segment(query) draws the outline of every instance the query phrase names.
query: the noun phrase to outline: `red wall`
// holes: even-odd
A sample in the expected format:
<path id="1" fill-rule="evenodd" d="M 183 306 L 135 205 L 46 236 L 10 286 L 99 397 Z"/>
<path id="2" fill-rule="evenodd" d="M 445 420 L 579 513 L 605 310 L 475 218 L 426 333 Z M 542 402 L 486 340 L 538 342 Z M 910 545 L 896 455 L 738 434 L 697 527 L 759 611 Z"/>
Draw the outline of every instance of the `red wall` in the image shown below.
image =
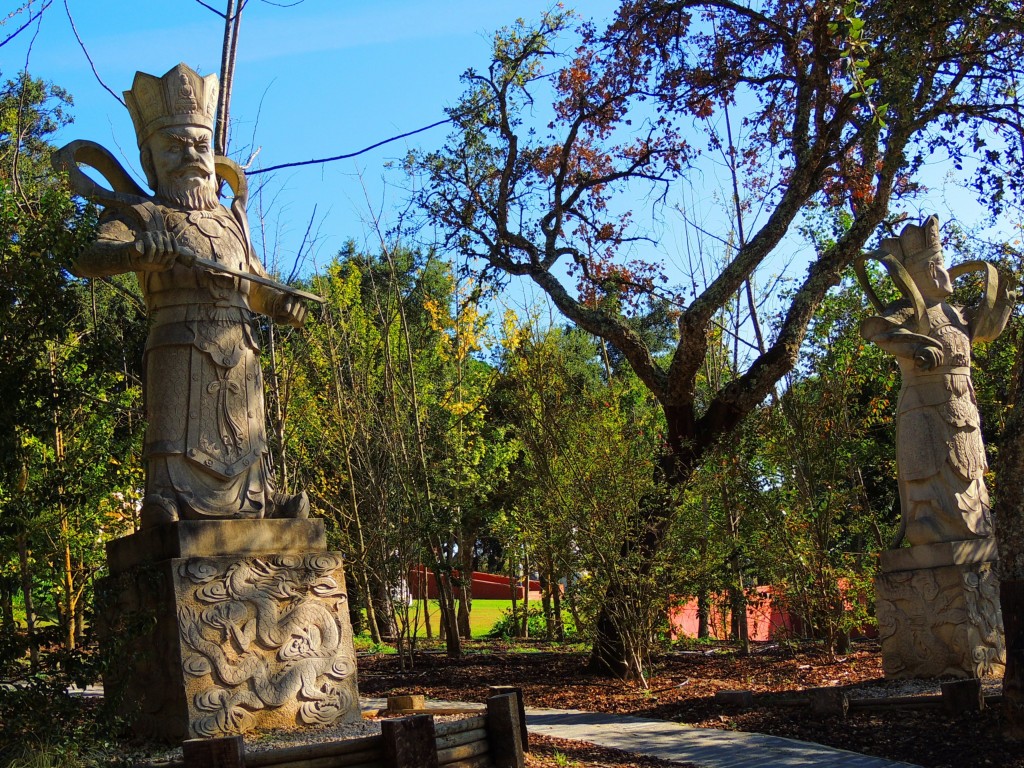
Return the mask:
<path id="1" fill-rule="evenodd" d="M 804 636 L 803 626 L 798 616 L 787 611 L 781 601 L 776 602 L 773 598 L 773 587 L 763 585 L 747 597 L 747 628 L 750 641 L 764 641 Z M 697 637 L 699 624 L 697 606 L 698 601 L 694 598 L 669 608 L 669 621 L 672 640 L 685 636 Z M 711 639 L 730 640 L 730 611 L 721 607 L 728 603 L 722 595 L 712 595 L 709 628 Z M 877 627 L 867 625 L 853 633 L 853 637 L 877 637 Z M 845 589 L 845 580 L 840 580 L 840 587 Z"/>
<path id="2" fill-rule="evenodd" d="M 510 578 L 504 576 L 473 571 L 472 576 L 472 597 L 478 599 L 492 599 L 511 600 Z M 425 586 L 428 599 L 437 599 L 437 585 L 435 575 L 423 566 L 418 566 L 410 571 L 409 583 L 412 596 L 417 599 L 421 598 Z M 529 584 L 530 594 L 530 600 L 541 600 L 541 586 L 538 580 L 530 580 Z M 521 583 L 516 589 L 516 599 L 523 599 L 524 588 Z"/>
<path id="3" fill-rule="evenodd" d="M 747 628 L 750 641 L 766 641 L 798 634 L 799 621 L 771 600 L 772 587 L 759 587 L 754 595 L 748 596 L 747 611 Z M 693 598 L 684 603 L 671 607 L 669 611 L 669 620 L 672 639 L 678 639 L 683 636 L 697 637 L 699 621 L 698 617 L 697 600 Z M 723 604 L 722 596 L 713 596 L 709 623 L 710 636 L 715 639 L 729 639 L 730 612 L 719 607 Z"/>

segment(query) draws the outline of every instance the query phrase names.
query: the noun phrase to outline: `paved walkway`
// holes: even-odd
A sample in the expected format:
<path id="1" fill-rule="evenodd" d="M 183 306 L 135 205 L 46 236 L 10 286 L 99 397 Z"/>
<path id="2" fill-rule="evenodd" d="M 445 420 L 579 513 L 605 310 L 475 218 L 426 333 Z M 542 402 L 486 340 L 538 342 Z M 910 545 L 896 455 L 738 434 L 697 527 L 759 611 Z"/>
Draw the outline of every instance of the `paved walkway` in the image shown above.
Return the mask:
<path id="1" fill-rule="evenodd" d="M 683 763 L 691 763 L 702 768 L 917 768 L 910 764 L 872 757 L 811 743 L 760 734 L 714 729 L 697 728 L 666 721 L 577 711 L 527 708 L 527 724 L 530 731 L 537 734 L 587 742 L 601 746 Z"/>
<path id="2" fill-rule="evenodd" d="M 528 730 L 536 734 L 580 741 L 706 768 L 919 768 L 911 764 L 877 758 L 806 742 L 754 733 L 698 728 L 660 720 L 569 710 L 526 708 Z M 428 700 L 425 707 L 482 706 L 457 702 Z M 363 708 L 382 709 L 386 707 L 386 699 L 363 698 Z"/>

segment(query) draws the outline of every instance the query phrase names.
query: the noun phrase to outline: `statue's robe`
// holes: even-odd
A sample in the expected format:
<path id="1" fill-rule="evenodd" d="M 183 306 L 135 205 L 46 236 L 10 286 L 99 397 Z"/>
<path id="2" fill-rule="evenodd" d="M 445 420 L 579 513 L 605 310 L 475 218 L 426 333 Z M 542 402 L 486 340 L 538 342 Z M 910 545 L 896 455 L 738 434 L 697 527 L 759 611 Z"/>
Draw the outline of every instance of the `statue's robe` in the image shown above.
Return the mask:
<path id="1" fill-rule="evenodd" d="M 940 301 L 927 309 L 927 333 L 918 327 L 910 303 L 901 301 L 888 306 L 882 316 L 870 317 L 861 328 L 864 336 L 896 356 L 901 369 L 902 385 L 897 406 L 897 474 L 903 519 L 907 538 L 912 545 L 985 538 L 992 535 L 989 495 L 983 476 L 988 467 L 981 433 L 979 413 L 970 370 L 972 342 L 996 338 L 1006 323 L 1011 305 L 1001 301 L 992 309 L 981 307 L 965 312 Z M 942 362 L 928 371 L 917 366 L 914 356 L 923 345 L 941 350 Z"/>
<path id="2" fill-rule="evenodd" d="M 285 298 L 282 292 L 245 280 L 175 263 L 169 270 L 136 272 L 151 318 L 144 359 L 146 431 L 144 454 L 147 470 L 145 507 L 155 505 L 174 510 L 182 518 L 258 518 L 274 514 L 275 487 L 266 436 L 264 396 L 258 345 L 252 321 L 254 311 L 274 316 Z M 75 264 L 78 272 L 89 277 L 130 271 L 127 248 L 145 231 L 165 231 L 201 257 L 261 275 L 266 275 L 251 246 L 244 211 L 231 211 L 219 205 L 210 211 L 184 210 L 152 202 L 121 209 L 109 209 L 101 219 L 97 246 Z"/>

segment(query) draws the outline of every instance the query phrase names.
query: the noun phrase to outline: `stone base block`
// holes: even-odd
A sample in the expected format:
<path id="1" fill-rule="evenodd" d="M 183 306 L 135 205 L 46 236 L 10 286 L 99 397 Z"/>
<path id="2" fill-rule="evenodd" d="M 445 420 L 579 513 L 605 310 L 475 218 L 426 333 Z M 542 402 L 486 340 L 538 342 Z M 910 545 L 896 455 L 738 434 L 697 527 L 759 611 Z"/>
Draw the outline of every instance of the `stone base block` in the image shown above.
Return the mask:
<path id="1" fill-rule="evenodd" d="M 998 582 L 994 570 L 994 560 L 972 561 L 971 553 L 986 558 L 993 556 L 975 543 L 961 548 L 954 542 L 947 545 L 930 545 L 930 551 L 915 553 L 916 547 L 882 554 L 882 570 L 876 580 L 877 613 L 884 671 L 886 678 L 924 678 L 950 676 L 965 678 L 1003 675 L 1005 651 Z M 931 567 L 913 567 L 921 563 L 929 563 Z"/>
<path id="2" fill-rule="evenodd" d="M 255 555 L 327 551 L 323 519 L 278 519 L 238 520 L 237 519 L 180 521 L 151 528 L 108 542 L 106 548 L 108 568 L 111 574 L 118 574 L 141 564 L 158 562 L 174 558 L 211 557 L 233 555 Z"/>
<path id="3" fill-rule="evenodd" d="M 341 554 L 320 552 L 173 558 L 159 562 L 137 564 L 103 580 L 97 591 L 102 647 L 109 663 L 104 682 L 107 697 L 113 697 L 140 735 L 170 741 L 237 734 L 256 729 L 289 728 L 360 720 L 354 653 Z"/>

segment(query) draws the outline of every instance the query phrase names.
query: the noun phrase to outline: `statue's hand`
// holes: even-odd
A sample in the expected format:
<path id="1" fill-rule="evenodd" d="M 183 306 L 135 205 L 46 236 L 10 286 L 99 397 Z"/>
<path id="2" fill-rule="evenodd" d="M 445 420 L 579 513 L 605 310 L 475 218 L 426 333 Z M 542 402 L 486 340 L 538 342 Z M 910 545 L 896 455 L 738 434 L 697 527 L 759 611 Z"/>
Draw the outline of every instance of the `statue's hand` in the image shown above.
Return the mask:
<path id="1" fill-rule="evenodd" d="M 286 296 L 282 298 L 280 306 L 280 313 L 277 319 L 283 323 L 298 328 L 303 326 L 307 312 L 307 308 L 304 301 L 296 297 Z"/>
<path id="2" fill-rule="evenodd" d="M 144 271 L 165 271 L 171 268 L 179 256 L 177 243 L 169 233 L 163 232 L 144 232 L 138 238 L 132 251 L 132 265 L 135 270 Z"/>
<path id="3" fill-rule="evenodd" d="M 930 370 L 942 364 L 943 360 L 942 350 L 935 347 L 924 345 L 920 345 L 915 352 L 914 357 L 915 367 L 924 370 Z"/>

